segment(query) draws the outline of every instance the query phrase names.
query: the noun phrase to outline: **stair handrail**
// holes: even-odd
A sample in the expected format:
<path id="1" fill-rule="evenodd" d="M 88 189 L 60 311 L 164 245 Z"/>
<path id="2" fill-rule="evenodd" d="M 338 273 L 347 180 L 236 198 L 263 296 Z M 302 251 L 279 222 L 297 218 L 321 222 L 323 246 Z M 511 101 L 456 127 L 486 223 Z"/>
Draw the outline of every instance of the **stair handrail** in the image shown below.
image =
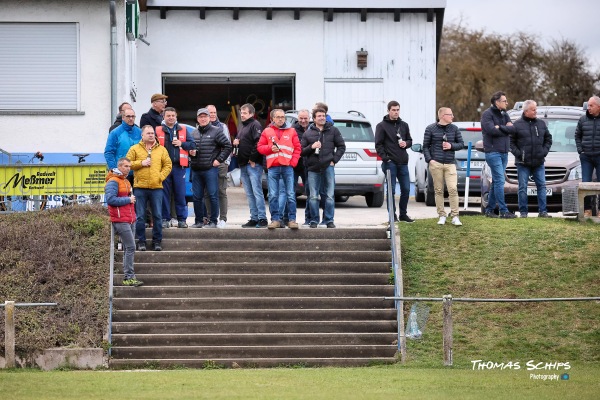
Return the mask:
<path id="1" fill-rule="evenodd" d="M 387 204 L 388 211 L 389 237 L 391 243 L 392 263 L 394 279 L 394 291 L 396 298 L 403 298 L 403 280 L 400 253 L 400 237 L 394 221 L 395 217 L 394 206 L 395 201 L 392 188 L 395 183 L 391 181 L 391 173 L 387 169 L 386 174 Z M 401 357 L 401 362 L 404 363 L 406 359 L 406 339 L 404 333 L 404 320 L 403 313 L 404 301 L 400 299 L 396 299 L 395 304 L 398 330 L 397 335 L 397 341 L 398 351 Z"/>
<path id="2" fill-rule="evenodd" d="M 107 352 L 109 359 L 111 355 L 112 343 L 112 325 L 113 303 L 113 291 L 114 267 L 115 245 L 115 239 L 114 228 L 111 223 L 110 257 L 109 266 L 110 271 L 109 274 L 109 307 L 108 324 L 108 328 L 107 343 L 108 341 Z"/>

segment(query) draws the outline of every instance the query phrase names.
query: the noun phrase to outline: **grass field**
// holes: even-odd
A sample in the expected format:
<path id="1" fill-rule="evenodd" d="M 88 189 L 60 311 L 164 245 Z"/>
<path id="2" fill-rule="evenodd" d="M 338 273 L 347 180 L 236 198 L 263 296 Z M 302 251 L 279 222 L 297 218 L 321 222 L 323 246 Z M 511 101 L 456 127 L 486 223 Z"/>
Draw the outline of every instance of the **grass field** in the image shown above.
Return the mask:
<path id="1" fill-rule="evenodd" d="M 122 371 L 64 371 L 44 372 L 26 371 L 0 372 L 0 398 L 4 400 L 20 399 L 115 399 L 354 399 L 562 399 L 597 399 L 600 392 L 599 366 L 574 366 L 568 371 L 570 380 L 533 380 L 526 369 L 482 371 L 434 368 L 426 369 L 396 366 L 351 368 L 212 370 Z M 541 374 L 562 374 L 548 371 Z"/>

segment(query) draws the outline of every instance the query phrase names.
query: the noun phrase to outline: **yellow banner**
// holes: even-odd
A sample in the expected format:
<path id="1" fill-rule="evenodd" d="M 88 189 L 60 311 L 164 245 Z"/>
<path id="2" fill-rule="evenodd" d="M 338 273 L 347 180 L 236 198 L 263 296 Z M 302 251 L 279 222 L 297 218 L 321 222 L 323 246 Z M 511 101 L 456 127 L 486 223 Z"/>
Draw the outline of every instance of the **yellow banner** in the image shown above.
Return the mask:
<path id="1" fill-rule="evenodd" d="M 0 195 L 13 195 L 20 196 L 57 194 L 61 195 L 78 194 L 104 194 L 105 178 L 107 173 L 106 164 L 85 164 L 53 165 L 49 164 L 13 165 L 0 165 Z"/>

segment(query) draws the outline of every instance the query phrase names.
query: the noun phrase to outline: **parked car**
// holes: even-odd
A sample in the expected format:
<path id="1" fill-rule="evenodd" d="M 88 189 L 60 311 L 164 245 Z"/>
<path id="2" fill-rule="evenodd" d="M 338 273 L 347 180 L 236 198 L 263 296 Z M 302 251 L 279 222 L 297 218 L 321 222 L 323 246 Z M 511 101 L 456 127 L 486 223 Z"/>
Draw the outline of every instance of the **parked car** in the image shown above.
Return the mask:
<path id="1" fill-rule="evenodd" d="M 459 127 L 466 149 L 455 152 L 459 197 L 464 195 L 467 170 L 468 148 L 468 142 L 472 143 L 470 167 L 469 197 L 479 197 L 481 194 L 480 175 L 485 159 L 484 153 L 475 149 L 475 142 L 482 140 L 480 122 L 456 122 L 453 124 Z M 422 144 L 416 143 L 411 148 L 413 151 L 419 153 L 419 157 L 416 162 L 415 171 L 415 200 L 418 202 L 424 202 L 429 206 L 435 206 L 433 181 L 423 154 Z M 447 190 L 445 187 L 445 196 L 447 196 Z"/>
<path id="2" fill-rule="evenodd" d="M 350 111 L 346 112 L 330 112 L 329 114 L 334 121 L 334 126 L 339 129 L 345 141 L 346 150 L 342 158 L 335 167 L 335 201 L 344 202 L 351 196 L 359 195 L 364 196 L 368 207 L 381 207 L 384 202 L 384 182 L 385 176 L 381 168 L 381 160 L 377 155 L 374 143 L 374 134 L 370 123 L 363 114 L 357 111 Z M 286 121 L 292 125 L 297 121 L 297 110 L 286 111 Z M 266 190 L 266 180 L 263 176 L 263 190 Z"/>
<path id="3" fill-rule="evenodd" d="M 552 136 L 552 146 L 545 160 L 545 171 L 547 202 L 547 210 L 555 212 L 562 211 L 562 191 L 567 187 L 576 187 L 581 181 L 581 166 L 575 143 L 575 131 L 578 120 L 585 112 L 582 107 L 564 106 L 537 106 L 537 117 L 545 121 Z M 513 155 L 509 153 L 508 164 L 505 173 L 505 182 L 504 186 L 505 198 L 508 209 L 513 212 L 518 211 L 518 177 Z M 491 183 L 491 174 L 488 167 L 485 163 L 481 175 L 481 209 L 483 213 L 488 204 L 489 191 Z M 528 199 L 528 206 L 530 210 L 537 210 L 537 191 L 534 181 L 530 178 L 527 189 Z M 521 117 L 522 113 L 522 102 L 517 102 L 514 108 L 507 113 L 513 121 Z M 482 143 L 478 143 L 477 147 L 483 148 Z"/>

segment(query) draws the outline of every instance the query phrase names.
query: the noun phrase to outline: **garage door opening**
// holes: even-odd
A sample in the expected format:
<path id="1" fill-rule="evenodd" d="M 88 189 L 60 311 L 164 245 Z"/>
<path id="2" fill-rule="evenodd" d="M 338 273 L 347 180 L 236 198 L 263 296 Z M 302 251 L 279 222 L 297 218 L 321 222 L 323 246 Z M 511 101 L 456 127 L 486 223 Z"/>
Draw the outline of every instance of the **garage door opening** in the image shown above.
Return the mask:
<path id="1" fill-rule="evenodd" d="M 230 127 L 235 126 L 235 122 L 241 123 L 238 116 L 240 106 L 246 103 L 253 104 L 256 110 L 256 117 L 263 126 L 269 121 L 268 114 L 272 108 L 281 108 L 285 110 L 295 109 L 295 75 L 290 74 L 163 74 L 163 93 L 169 96 L 168 105 L 177 108 L 179 122 L 185 123 L 195 126 L 197 109 L 213 103 L 217 108 L 219 119 Z"/>

